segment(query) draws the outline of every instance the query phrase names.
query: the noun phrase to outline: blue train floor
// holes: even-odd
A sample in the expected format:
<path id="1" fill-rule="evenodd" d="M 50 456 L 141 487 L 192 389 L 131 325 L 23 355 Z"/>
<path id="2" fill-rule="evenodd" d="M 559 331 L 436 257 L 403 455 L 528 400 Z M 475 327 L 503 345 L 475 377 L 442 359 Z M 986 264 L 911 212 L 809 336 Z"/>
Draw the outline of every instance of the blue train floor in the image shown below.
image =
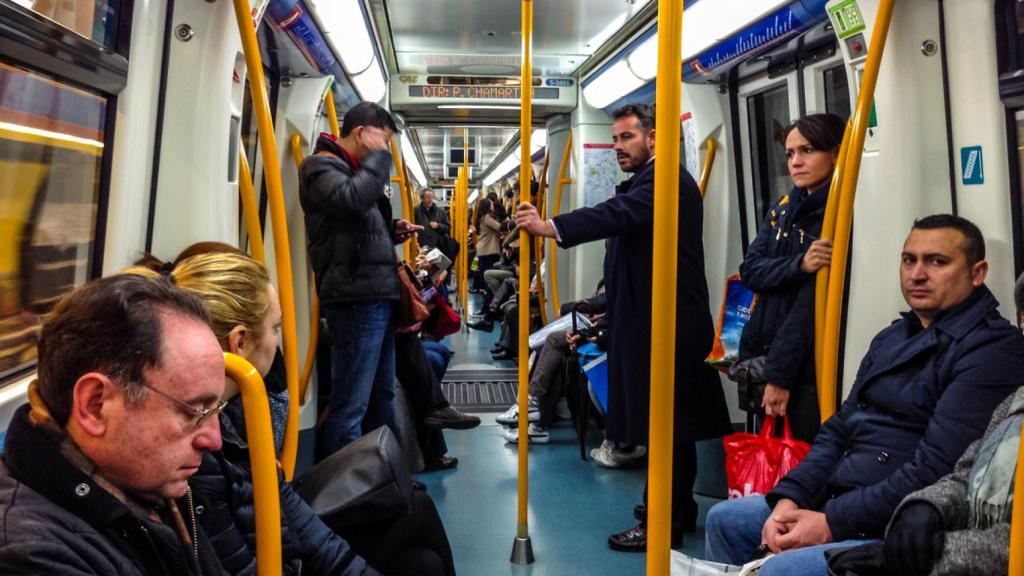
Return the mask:
<path id="1" fill-rule="evenodd" d="M 576 434 L 568 422 L 557 423 L 551 430 L 551 444 L 531 446 L 530 461 L 528 521 L 536 562 L 528 566 L 512 565 L 510 558 L 517 523 L 517 448 L 502 439 L 503 427 L 494 422 L 494 414 L 480 414 L 484 424 L 471 431 L 445 431 L 450 455 L 459 457 L 460 463 L 456 470 L 417 475 L 437 504 L 450 538 L 458 571 L 461 576 L 485 576 L 642 575 L 645 571 L 645 554 L 613 552 L 606 544 L 607 535 L 633 527 L 632 508 L 641 500 L 646 476 L 646 467 L 610 470 L 580 459 Z M 492 333 L 464 330 L 446 339 L 446 344 L 455 351 L 450 369 L 506 368 L 516 366 L 512 361 L 492 361 L 488 349 L 498 339 L 499 327 Z M 709 508 L 718 500 L 696 496 L 701 509 L 696 532 L 685 535 L 682 552 L 701 557 L 704 546 L 703 522 Z M 600 444 L 600 433 L 592 428 L 587 450 Z M 479 301 L 474 297 L 472 304 L 475 311 Z"/>

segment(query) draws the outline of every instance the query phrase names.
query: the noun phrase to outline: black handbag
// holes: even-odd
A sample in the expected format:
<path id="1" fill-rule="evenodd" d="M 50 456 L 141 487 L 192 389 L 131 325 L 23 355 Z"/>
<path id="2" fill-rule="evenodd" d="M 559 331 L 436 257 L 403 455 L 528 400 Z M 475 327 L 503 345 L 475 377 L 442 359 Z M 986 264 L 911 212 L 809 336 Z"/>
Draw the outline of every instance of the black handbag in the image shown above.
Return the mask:
<path id="1" fill-rule="evenodd" d="M 742 410 L 753 413 L 759 411 L 767 382 L 764 371 L 767 355 L 762 355 L 734 363 L 729 369 L 728 374 L 729 379 L 737 383 L 737 390 L 739 398 L 739 406 Z"/>
<path id="2" fill-rule="evenodd" d="M 334 529 L 404 516 L 411 513 L 413 496 L 412 477 L 399 444 L 388 426 L 381 426 L 349 444 L 315 466 L 302 480 L 296 491 L 326 524 Z"/>

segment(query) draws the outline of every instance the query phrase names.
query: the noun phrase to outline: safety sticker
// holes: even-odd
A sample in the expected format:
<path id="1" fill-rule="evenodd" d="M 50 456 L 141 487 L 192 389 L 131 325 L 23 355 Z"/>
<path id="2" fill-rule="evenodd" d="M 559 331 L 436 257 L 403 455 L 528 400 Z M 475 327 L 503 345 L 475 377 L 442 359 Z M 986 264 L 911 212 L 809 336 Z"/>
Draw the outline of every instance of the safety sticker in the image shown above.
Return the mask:
<path id="1" fill-rule="evenodd" d="M 962 181 L 963 185 L 980 185 L 984 184 L 983 158 L 982 146 L 961 147 L 961 159 Z"/>

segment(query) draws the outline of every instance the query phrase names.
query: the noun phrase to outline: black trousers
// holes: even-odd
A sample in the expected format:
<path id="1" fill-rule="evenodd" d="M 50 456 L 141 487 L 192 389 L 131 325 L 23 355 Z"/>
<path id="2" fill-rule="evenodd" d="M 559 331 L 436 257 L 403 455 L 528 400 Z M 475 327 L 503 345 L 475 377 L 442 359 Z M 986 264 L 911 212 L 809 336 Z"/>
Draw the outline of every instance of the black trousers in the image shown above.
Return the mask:
<path id="1" fill-rule="evenodd" d="M 698 512 L 698 507 L 693 495 L 693 488 L 697 473 L 697 464 L 696 445 L 694 441 L 687 442 L 677 442 L 673 444 L 672 482 L 671 541 L 673 546 L 677 546 L 682 541 L 683 535 L 689 525 L 694 525 Z M 644 503 L 647 504 L 648 486 L 645 484 L 644 497 Z"/>
<path id="2" fill-rule="evenodd" d="M 424 424 L 424 418 L 432 411 L 450 406 L 425 352 L 419 336 L 415 334 L 401 334 L 395 336 L 395 349 L 396 375 L 405 392 L 416 431 L 417 440 L 426 463 L 435 461 L 447 453 L 447 447 L 442 430 L 427 428 Z"/>
<path id="3" fill-rule="evenodd" d="M 453 555 L 443 523 L 432 500 L 426 492 L 414 489 L 413 510 L 411 514 L 398 519 L 359 525 L 338 532 L 352 546 L 353 550 L 386 576 L 456 576 Z"/>

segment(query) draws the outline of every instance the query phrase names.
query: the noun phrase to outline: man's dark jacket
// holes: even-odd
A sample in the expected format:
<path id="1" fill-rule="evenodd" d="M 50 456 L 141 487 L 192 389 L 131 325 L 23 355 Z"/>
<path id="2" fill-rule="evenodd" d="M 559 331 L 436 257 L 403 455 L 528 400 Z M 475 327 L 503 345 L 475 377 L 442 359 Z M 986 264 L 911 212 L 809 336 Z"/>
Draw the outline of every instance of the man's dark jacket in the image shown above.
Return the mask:
<path id="1" fill-rule="evenodd" d="M 220 417 L 223 445 L 221 451 L 205 454 L 200 469 L 191 481 L 197 503 L 204 508 L 198 520 L 206 531 L 225 570 L 232 575 L 256 575 L 256 542 L 254 493 L 249 465 L 248 447 L 233 418 L 226 410 Z M 354 553 L 348 543 L 326 526 L 294 491 L 289 483 L 279 473 L 282 555 L 285 575 L 313 574 L 336 576 L 369 576 L 377 573 Z"/>
<path id="2" fill-rule="evenodd" d="M 938 314 L 926 330 L 914 314 L 908 312 L 875 337 L 859 368 L 855 383 L 842 408 L 825 423 L 806 457 L 767 497 L 770 507 L 784 497 L 794 501 L 802 508 L 824 512 L 834 540 L 881 538 L 893 512 L 904 497 L 950 473 L 965 449 L 983 434 L 996 406 L 1020 385 L 1024 369 L 1024 336 L 997 312 L 998 302 L 984 285 L 963 302 Z"/>
<path id="3" fill-rule="evenodd" d="M 435 203 L 428 209 L 421 203 L 416 207 L 414 216 L 415 224 L 423 226 L 423 230 L 418 233 L 418 241 L 421 246 L 428 246 L 434 248 L 440 248 L 438 241 L 449 233 L 450 227 L 447 215 L 444 210 Z M 436 222 L 438 225 L 436 229 L 431 228 L 431 222 Z"/>
<path id="4" fill-rule="evenodd" d="M 820 426 L 814 362 L 814 296 L 815 274 L 802 272 L 800 265 L 806 250 L 820 235 L 828 191 L 827 187 L 809 196 L 805 189 L 795 188 L 770 209 L 755 238 L 748 247 L 740 271 L 742 282 L 758 295 L 757 303 L 741 337 L 739 352 L 740 361 L 766 354 L 764 376 L 767 381 L 790 391 L 790 399 L 787 411 L 794 433 L 807 442 L 812 442 Z M 753 410 L 761 409 L 758 403 Z"/>
<path id="5" fill-rule="evenodd" d="M 187 529 L 197 537 L 193 546 L 186 546 L 173 526 L 137 514 L 88 475 L 64 458 L 60 446 L 65 437 L 57 432 L 31 424 L 27 418 L 28 404 L 17 410 L 8 428 L 3 459 L 0 465 L 0 573 L 6 576 L 47 574 L 55 576 L 107 574 L 149 576 L 219 576 L 223 573 L 204 531 L 194 525 L 196 512 L 187 495 L 176 502 Z"/>
<path id="6" fill-rule="evenodd" d="M 327 151 L 330 155 L 317 153 L 304 159 L 299 171 L 299 195 L 305 217 L 307 245 L 321 303 L 326 306 L 380 299 L 398 300 L 399 293 L 392 214 L 390 200 L 384 193 L 390 177 L 391 157 L 387 151 L 371 151 L 356 169 L 349 155 L 329 135 L 320 135 L 315 151 Z"/>
<path id="7" fill-rule="evenodd" d="M 652 287 L 654 172 L 655 161 L 651 161 L 631 178 L 618 186 L 613 197 L 597 206 L 579 209 L 553 218 L 564 248 L 604 238 L 609 238 L 604 265 L 610 331 L 608 341 L 609 398 L 606 435 L 611 440 L 633 444 L 648 445 Z M 686 441 L 713 438 L 732 432 L 720 378 L 704 361 L 712 346 L 714 332 L 705 275 L 702 236 L 702 202 L 696 182 L 680 165 L 676 339 L 675 440 Z"/>

